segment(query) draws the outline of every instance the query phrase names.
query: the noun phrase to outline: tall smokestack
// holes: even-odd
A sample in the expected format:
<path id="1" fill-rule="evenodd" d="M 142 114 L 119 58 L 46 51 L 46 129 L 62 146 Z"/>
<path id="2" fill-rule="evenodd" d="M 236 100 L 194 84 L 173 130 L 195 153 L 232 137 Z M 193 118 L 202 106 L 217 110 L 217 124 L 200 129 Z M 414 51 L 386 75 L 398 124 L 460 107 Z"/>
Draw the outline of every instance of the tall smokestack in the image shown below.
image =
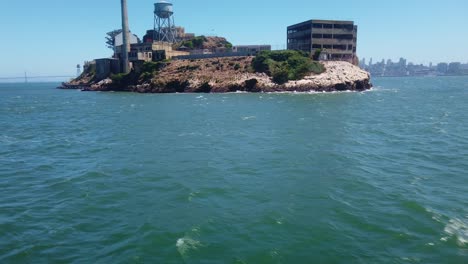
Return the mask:
<path id="1" fill-rule="evenodd" d="M 121 0 L 122 18 L 123 45 L 122 56 L 122 67 L 123 73 L 129 73 L 130 69 L 129 62 L 128 54 L 130 49 L 129 36 L 128 12 L 127 9 L 127 1 L 125 0 Z"/>

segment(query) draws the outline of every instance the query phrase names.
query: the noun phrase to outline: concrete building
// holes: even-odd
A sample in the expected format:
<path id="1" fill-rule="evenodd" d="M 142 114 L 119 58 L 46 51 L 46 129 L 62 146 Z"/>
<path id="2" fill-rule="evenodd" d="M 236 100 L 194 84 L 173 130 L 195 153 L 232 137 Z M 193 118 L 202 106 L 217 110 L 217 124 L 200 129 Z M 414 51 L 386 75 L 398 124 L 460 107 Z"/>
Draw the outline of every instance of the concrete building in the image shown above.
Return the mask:
<path id="1" fill-rule="evenodd" d="M 118 59 L 108 58 L 104 58 L 102 59 L 97 59 L 95 60 L 96 70 L 96 78 L 98 79 L 102 79 L 106 78 L 111 74 L 115 74 L 120 73 L 121 64 L 119 60 Z M 89 63 L 88 68 L 90 64 Z"/>
<path id="2" fill-rule="evenodd" d="M 115 36 L 114 41 L 114 46 L 117 47 L 121 47 L 123 44 L 123 33 L 119 33 L 119 34 Z M 129 40 L 130 44 L 134 44 L 139 43 L 141 42 L 137 35 L 130 33 L 129 36 Z"/>
<path id="3" fill-rule="evenodd" d="M 190 54 L 189 52 L 173 50 L 171 43 L 163 42 L 145 42 L 141 43 L 135 43 L 130 45 L 130 51 L 128 55 L 129 61 L 131 63 L 142 61 L 158 61 L 166 59 L 170 59 L 176 56 L 185 56 Z M 116 48 L 114 58 L 121 60 L 122 58 L 122 46 Z"/>
<path id="4" fill-rule="evenodd" d="M 352 21 L 317 20 L 316 20 L 311 20 L 290 26 L 287 29 L 287 48 L 290 50 L 299 50 L 312 53 L 313 53 L 320 48 L 329 60 L 344 60 L 356 63 L 357 31 L 357 25 Z"/>
<path id="5" fill-rule="evenodd" d="M 238 46 L 233 46 L 232 50 L 233 52 L 250 53 L 254 55 L 255 54 L 262 51 L 271 51 L 271 45 L 236 45 Z"/>
<path id="6" fill-rule="evenodd" d="M 141 43 L 137 44 L 132 44 L 130 49 L 129 56 L 129 60 L 130 62 L 141 61 L 153 61 L 153 56 L 152 43 Z"/>
<path id="7" fill-rule="evenodd" d="M 173 57 L 190 55 L 190 53 L 185 51 L 181 51 L 173 50 L 173 48 L 172 43 L 164 42 L 156 42 L 152 43 L 153 56 L 153 60 L 155 61 L 159 59 L 172 59 Z"/>

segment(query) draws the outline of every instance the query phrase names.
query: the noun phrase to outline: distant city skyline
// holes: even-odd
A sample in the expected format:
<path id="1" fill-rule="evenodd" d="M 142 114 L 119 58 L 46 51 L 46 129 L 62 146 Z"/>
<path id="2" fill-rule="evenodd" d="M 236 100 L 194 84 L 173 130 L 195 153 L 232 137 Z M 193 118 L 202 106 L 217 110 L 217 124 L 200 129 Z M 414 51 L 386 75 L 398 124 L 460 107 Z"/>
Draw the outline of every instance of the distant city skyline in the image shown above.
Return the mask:
<path id="1" fill-rule="evenodd" d="M 385 58 L 376 59 L 374 58 L 359 58 L 360 63 L 364 61 L 365 61 L 367 65 L 368 65 L 371 60 L 373 64 L 380 63 L 383 61 L 384 61 L 386 65 L 389 62 L 393 63 L 397 63 L 400 62 L 401 59 L 405 60 L 407 63 L 408 64 L 419 65 L 430 66 L 431 63 L 434 66 L 441 63 L 447 63 L 447 64 L 451 63 L 455 63 L 468 64 L 468 62 L 458 61 L 443 61 L 435 63 L 435 62 L 430 61 L 427 63 L 419 63 L 413 62 L 403 57 L 399 57 L 398 59 L 394 60 L 395 59 Z"/>
<path id="2" fill-rule="evenodd" d="M 310 19 L 325 19 L 352 20 L 359 26 L 357 52 L 359 58 L 372 58 L 376 61 L 387 60 L 398 61 L 401 56 L 417 64 L 424 64 L 446 62 L 468 63 L 468 34 L 464 34 L 468 20 L 466 13 L 468 2 L 460 0 L 432 1 L 415 0 L 410 2 L 401 0 L 380 2 L 367 0 L 355 1 L 312 2 L 304 0 L 294 0 L 286 3 L 274 2 L 268 3 L 242 0 L 220 4 L 220 1 L 206 0 L 201 4 L 191 1 L 174 0 L 175 24 L 199 35 L 217 35 L 225 37 L 235 45 L 252 44 L 270 44 L 275 49 L 286 48 L 286 26 Z M 26 72 L 31 76 L 54 75 L 75 75 L 77 64 L 95 58 L 109 57 L 113 52 L 105 47 L 105 33 L 120 27 L 120 3 L 115 0 L 101 0 L 63 1 L 43 0 L 39 1 L 13 1 L 0 3 L 0 27 L 7 41 L 2 44 L 0 70 L 0 77 L 21 76 Z M 153 5 L 155 1 L 144 1 L 128 0 L 130 29 L 141 38 L 145 32 L 153 27 Z"/>
<path id="3" fill-rule="evenodd" d="M 401 58 L 397 61 L 392 61 L 391 59 L 374 61 L 372 58 L 368 59 L 364 58 L 359 61 L 359 66 L 363 69 L 367 70 L 373 77 L 382 76 L 396 77 L 413 76 L 453 76 L 468 75 L 468 63 L 452 62 L 441 62 L 436 64 L 431 62 L 425 65 L 423 64 L 418 64 L 411 62 L 404 58 Z"/>

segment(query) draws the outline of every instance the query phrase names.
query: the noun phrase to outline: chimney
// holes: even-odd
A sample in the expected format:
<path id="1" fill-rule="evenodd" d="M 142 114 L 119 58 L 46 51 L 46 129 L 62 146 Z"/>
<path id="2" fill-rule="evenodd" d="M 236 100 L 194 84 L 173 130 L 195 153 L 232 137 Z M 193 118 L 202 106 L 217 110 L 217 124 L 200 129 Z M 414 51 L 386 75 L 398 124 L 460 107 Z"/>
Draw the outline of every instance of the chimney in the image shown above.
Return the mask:
<path id="1" fill-rule="evenodd" d="M 130 50 L 129 33 L 128 15 L 127 6 L 127 1 L 125 0 L 121 0 L 122 18 L 122 31 L 123 39 L 122 60 L 122 72 L 125 73 L 129 73 L 130 69 L 129 62 L 128 54 Z"/>

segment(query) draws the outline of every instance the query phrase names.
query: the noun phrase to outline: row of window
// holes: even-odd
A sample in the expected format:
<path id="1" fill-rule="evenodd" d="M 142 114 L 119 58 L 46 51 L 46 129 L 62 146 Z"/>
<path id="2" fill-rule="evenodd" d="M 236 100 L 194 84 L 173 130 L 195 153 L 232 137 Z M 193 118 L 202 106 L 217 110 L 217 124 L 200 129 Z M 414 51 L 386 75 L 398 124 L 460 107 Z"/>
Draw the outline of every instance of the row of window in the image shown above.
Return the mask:
<path id="1" fill-rule="evenodd" d="M 330 39 L 347 40 L 353 40 L 354 38 L 355 37 L 351 34 L 316 34 L 312 34 L 312 38 L 321 39 Z"/>
<path id="2" fill-rule="evenodd" d="M 306 39 L 288 39 L 288 43 L 305 43 L 310 44 L 311 42 L 310 38 Z"/>
<path id="3" fill-rule="evenodd" d="M 354 29 L 354 25 L 350 24 L 327 24 L 315 23 L 311 26 L 314 28 L 318 28 L 323 29 L 321 28 L 328 29 L 341 29 L 352 30 Z"/>
<path id="4" fill-rule="evenodd" d="M 312 47 L 314 49 L 329 49 L 349 51 L 354 50 L 354 46 L 352 45 L 327 45 L 313 44 Z"/>
<path id="5" fill-rule="evenodd" d="M 138 53 L 140 52 L 129 52 L 129 57 L 138 57 Z M 144 55 L 145 56 L 149 58 L 152 58 L 152 52 L 145 52 Z"/>

